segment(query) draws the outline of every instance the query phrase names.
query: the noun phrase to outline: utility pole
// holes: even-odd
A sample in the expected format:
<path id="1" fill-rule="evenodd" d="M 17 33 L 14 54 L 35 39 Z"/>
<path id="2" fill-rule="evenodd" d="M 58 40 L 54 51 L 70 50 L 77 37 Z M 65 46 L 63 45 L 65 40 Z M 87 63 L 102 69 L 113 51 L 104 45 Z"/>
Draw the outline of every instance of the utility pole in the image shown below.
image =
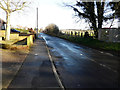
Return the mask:
<path id="1" fill-rule="evenodd" d="M 37 9 L 37 29 L 36 27 L 37 31 L 37 39 L 38 37 L 38 6 Z"/>

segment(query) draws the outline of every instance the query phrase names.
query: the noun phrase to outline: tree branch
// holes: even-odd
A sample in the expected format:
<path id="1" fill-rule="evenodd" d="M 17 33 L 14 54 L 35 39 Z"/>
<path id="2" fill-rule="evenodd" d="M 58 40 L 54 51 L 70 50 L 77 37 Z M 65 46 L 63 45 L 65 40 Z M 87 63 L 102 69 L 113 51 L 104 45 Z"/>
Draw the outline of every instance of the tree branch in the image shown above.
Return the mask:
<path id="1" fill-rule="evenodd" d="M 20 10 L 21 10 L 25 7 L 26 1 L 25 3 L 24 1 L 19 9 L 17 5 L 16 8 L 13 10 L 10 11 L 14 12 Z"/>
<path id="2" fill-rule="evenodd" d="M 6 5 L 7 5 L 7 2 L 4 0 L 3 0 Z"/>
<path id="3" fill-rule="evenodd" d="M 6 9 L 2 4 L 0 1 L 0 8 L 1 8 L 6 11 Z"/>
<path id="4" fill-rule="evenodd" d="M 71 7 L 74 11 L 78 13 L 79 16 L 83 16 L 85 18 L 89 18 L 89 16 L 84 13 L 82 13 L 76 8 L 70 5 L 66 5 L 66 6 Z"/>
<path id="5" fill-rule="evenodd" d="M 111 28 L 113 25 L 113 23 L 115 19 L 113 19 L 109 28 Z"/>

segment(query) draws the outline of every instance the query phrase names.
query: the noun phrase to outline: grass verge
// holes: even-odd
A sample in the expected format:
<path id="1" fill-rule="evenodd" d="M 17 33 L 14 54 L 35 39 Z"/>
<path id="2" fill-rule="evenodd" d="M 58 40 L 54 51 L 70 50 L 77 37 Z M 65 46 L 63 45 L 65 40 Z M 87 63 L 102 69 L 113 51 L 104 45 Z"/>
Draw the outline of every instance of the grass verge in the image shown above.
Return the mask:
<path id="1" fill-rule="evenodd" d="M 61 38 L 69 41 L 72 42 L 82 45 L 84 45 L 88 47 L 100 50 L 103 50 L 111 53 L 115 55 L 120 56 L 120 43 L 108 42 L 101 41 L 96 39 L 94 39 L 90 37 L 87 38 L 83 37 L 78 37 L 66 35 L 61 34 L 57 35 L 53 34 L 50 34 L 46 33 L 49 35 Z"/>

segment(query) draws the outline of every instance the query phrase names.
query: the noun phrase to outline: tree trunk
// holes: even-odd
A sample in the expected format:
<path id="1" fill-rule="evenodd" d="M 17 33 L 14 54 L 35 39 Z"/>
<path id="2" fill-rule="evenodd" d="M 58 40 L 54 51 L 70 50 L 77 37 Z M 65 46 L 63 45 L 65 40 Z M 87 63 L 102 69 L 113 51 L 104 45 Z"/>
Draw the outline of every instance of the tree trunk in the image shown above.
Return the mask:
<path id="1" fill-rule="evenodd" d="M 96 38 L 98 38 L 98 31 L 101 27 L 102 28 L 103 21 L 104 15 L 103 17 L 104 13 L 105 2 L 96 2 L 97 9 L 97 13 L 98 17 L 97 16 L 98 21 L 98 25 L 95 32 Z M 104 1 L 105 1 L 106 0 L 104 0 Z"/>
<path id="2" fill-rule="evenodd" d="M 6 40 L 10 40 L 10 12 L 6 12 L 7 19 L 6 17 L 7 21 L 6 32 Z"/>
<path id="3" fill-rule="evenodd" d="M 103 17 L 104 11 L 104 6 L 105 8 L 104 4 L 105 6 L 105 2 L 96 2 L 97 8 L 98 20 L 98 29 L 102 28 L 103 20 L 103 19 L 104 15 Z"/>

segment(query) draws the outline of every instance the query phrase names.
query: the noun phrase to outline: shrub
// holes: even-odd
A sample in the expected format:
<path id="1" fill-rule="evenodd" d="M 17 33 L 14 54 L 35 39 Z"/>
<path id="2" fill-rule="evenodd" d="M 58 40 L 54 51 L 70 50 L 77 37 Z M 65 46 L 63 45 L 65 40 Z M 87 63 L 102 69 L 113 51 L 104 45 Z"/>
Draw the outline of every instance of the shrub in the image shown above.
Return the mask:
<path id="1" fill-rule="evenodd" d="M 59 29 L 57 25 L 53 24 L 49 24 L 49 25 L 45 27 L 45 32 L 47 33 L 54 34 L 58 34 L 59 33 Z"/>

